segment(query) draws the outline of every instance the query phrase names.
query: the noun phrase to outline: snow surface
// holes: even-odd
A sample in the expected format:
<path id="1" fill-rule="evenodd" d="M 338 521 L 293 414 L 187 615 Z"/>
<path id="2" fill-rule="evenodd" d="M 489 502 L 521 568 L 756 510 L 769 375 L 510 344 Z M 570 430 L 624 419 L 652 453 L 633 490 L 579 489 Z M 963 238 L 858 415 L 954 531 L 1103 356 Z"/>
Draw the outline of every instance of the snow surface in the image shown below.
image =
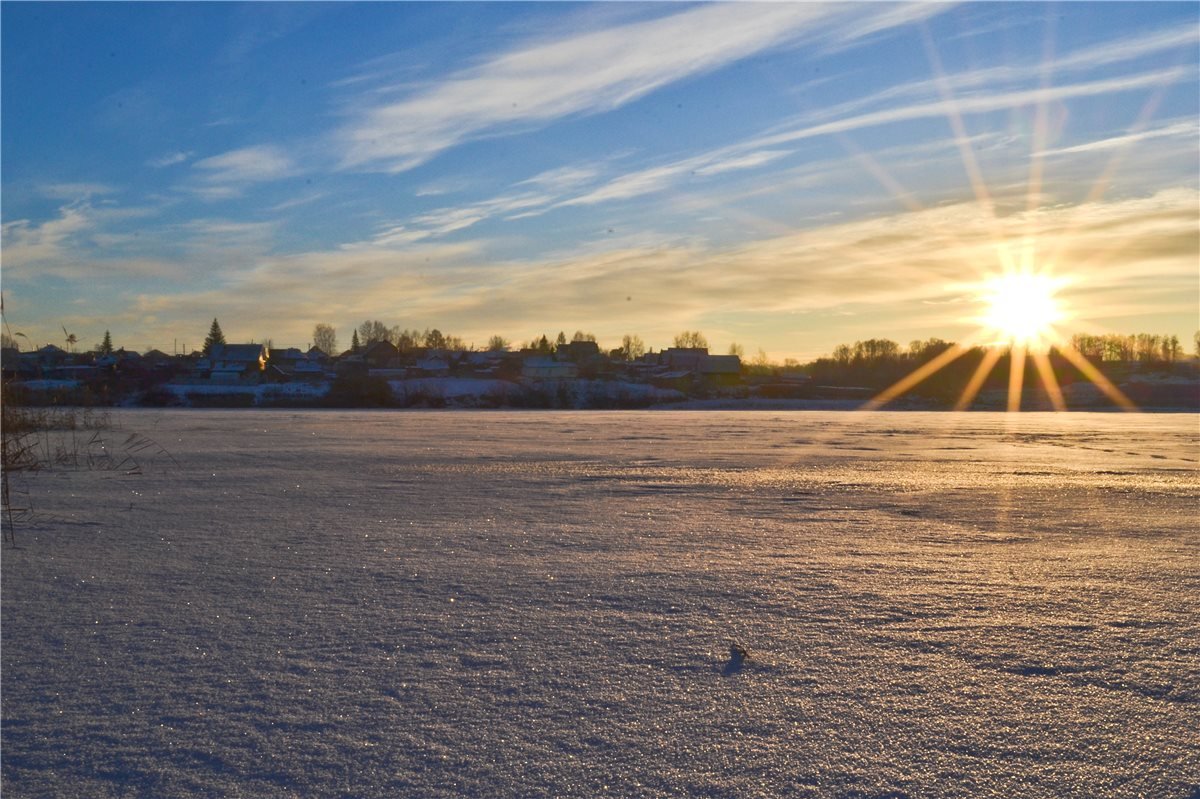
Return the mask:
<path id="1" fill-rule="evenodd" d="M 128 431 L 151 437 L 175 459 L 143 453 L 141 473 L 51 470 L 20 486 L 36 511 L 3 552 L 3 796 L 686 797 L 1200 797 L 1200 555 L 1197 415 L 769 412 L 644 412 L 140 410 L 115 412 L 114 447 Z M 748 650 L 745 661 L 730 658 L 731 642 Z"/>

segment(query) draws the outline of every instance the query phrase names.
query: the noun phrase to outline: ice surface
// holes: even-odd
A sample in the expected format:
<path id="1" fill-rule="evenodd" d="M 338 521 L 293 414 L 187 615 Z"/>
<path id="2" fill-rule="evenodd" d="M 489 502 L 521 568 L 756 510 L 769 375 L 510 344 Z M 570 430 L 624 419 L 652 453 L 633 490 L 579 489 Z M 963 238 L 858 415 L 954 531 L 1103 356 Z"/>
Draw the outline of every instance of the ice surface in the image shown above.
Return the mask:
<path id="1" fill-rule="evenodd" d="M 175 458 L 144 461 L 142 472 L 44 471 L 25 485 L 36 514 L 3 552 L 3 796 L 680 797 L 1194 797 L 1200 795 L 1200 551 L 1196 415 L 763 412 L 377 412 L 187 411 L 119 412 L 120 427 L 152 438 Z"/>

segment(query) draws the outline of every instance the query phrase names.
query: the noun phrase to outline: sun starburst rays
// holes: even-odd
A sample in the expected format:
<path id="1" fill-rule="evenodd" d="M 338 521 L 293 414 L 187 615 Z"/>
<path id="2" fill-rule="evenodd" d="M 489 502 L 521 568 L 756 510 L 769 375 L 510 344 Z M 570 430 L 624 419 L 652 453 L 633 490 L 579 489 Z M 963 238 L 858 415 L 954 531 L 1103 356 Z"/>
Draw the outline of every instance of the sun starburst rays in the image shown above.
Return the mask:
<path id="1" fill-rule="evenodd" d="M 1031 360 L 1046 400 L 1055 411 L 1067 411 L 1067 402 L 1050 355 L 1056 352 L 1121 410 L 1137 411 L 1135 404 L 1089 360 L 1076 350 L 1059 328 L 1077 315 L 1060 293 L 1074 281 L 1058 273 L 1058 265 L 1071 245 L 1072 235 L 1087 224 L 1083 208 L 1105 195 L 1133 139 L 1117 149 L 1090 187 L 1079 210 L 1066 226 L 1050 234 L 1037 229 L 1038 212 L 1042 209 L 1046 151 L 1052 122 L 1047 104 L 1040 100 L 1035 110 L 1025 207 L 1026 221 L 1017 220 L 1017 229 L 1000 218 L 994 197 L 988 187 L 935 44 L 927 28 L 922 28 L 922 39 L 937 89 L 947 107 L 946 116 L 975 200 L 993 229 L 993 251 L 998 271 L 984 276 L 970 290 L 981 311 L 973 320 L 979 328 L 966 344 L 956 344 L 885 389 L 861 407 L 865 410 L 877 410 L 968 353 L 973 347 L 984 346 L 983 355 L 952 409 L 968 410 L 1006 354 L 1009 368 L 1006 404 L 1008 412 L 1020 411 L 1024 395 L 1026 367 Z M 843 147 L 900 202 L 913 211 L 923 206 L 871 156 L 843 140 Z M 1131 129 L 1140 131 L 1149 123 L 1168 86 L 1155 86 L 1141 108 Z M 1053 46 L 1053 20 L 1047 19 L 1040 79 L 1042 90 L 1050 87 Z M 1101 255 L 1093 255 L 1089 263 L 1111 260 L 1117 253 L 1111 250 Z M 1074 274 L 1083 274 L 1085 265 L 1080 263 Z"/>

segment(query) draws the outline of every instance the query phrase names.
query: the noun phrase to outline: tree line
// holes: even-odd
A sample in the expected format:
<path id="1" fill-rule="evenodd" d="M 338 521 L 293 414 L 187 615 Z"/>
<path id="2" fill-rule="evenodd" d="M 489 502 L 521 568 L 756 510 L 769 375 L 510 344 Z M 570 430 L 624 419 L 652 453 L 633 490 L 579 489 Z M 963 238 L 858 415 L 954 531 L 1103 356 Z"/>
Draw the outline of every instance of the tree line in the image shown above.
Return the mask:
<path id="1" fill-rule="evenodd" d="M 459 351 L 473 349 L 461 337 L 444 333 L 436 328 L 421 331 L 388 325 L 379 320 L 365 320 L 352 331 L 350 351 L 355 352 L 376 342 L 389 342 L 402 353 L 418 348 L 453 350 Z M 519 345 L 517 349 L 530 350 L 550 355 L 560 346 L 573 342 L 598 342 L 594 333 L 577 330 L 569 339 L 563 330 L 554 339 L 542 333 Z M 619 346 L 606 352 L 612 358 L 629 361 L 642 357 L 648 351 L 645 342 L 637 334 L 624 334 Z M 317 323 L 314 328 L 312 345 L 328 355 L 339 354 L 336 328 L 327 323 Z M 673 338 L 672 346 L 680 348 L 708 348 L 707 338 L 699 331 L 684 330 Z M 488 351 L 504 351 L 512 348 L 512 341 L 500 335 L 492 335 L 483 348 Z M 731 345 L 729 354 L 743 355 L 743 348 L 736 343 Z M 214 318 L 214 326 L 219 325 Z"/>
<path id="2" fill-rule="evenodd" d="M 912 341 L 906 348 L 889 339 L 872 339 L 837 346 L 831 355 L 799 366 L 817 385 L 856 386 L 877 390 L 887 388 L 957 345 L 938 338 Z M 1155 368 L 1170 369 L 1185 358 L 1176 336 L 1148 334 L 1121 335 L 1113 334 L 1100 336 L 1080 335 L 1074 337 L 1070 345 L 1099 369 L 1111 373 L 1134 364 Z M 914 394 L 941 398 L 953 396 L 970 380 L 988 356 L 989 347 L 975 346 L 964 350 L 962 354 L 947 363 L 912 390 Z M 1054 373 L 1064 384 L 1083 378 L 1077 366 L 1053 347 L 1047 355 Z M 997 357 L 994 352 L 991 357 L 996 359 L 985 383 L 988 387 L 1005 386 L 1015 362 L 1008 352 Z M 1025 358 L 1024 363 L 1026 385 L 1032 385 L 1037 367 L 1033 359 Z M 1200 333 L 1197 338 L 1197 357 L 1200 358 Z"/>
<path id="3" fill-rule="evenodd" d="M 858 374 L 871 374 L 879 378 L 900 370 L 913 368 L 933 359 L 954 345 L 939 338 L 911 341 L 907 348 L 890 339 L 873 338 L 836 346 L 831 354 L 808 363 L 787 359 L 781 366 L 803 370 L 817 379 L 837 376 L 840 381 Z M 1138 333 L 1134 334 L 1075 334 L 1069 345 L 1094 364 L 1140 363 L 1150 365 L 1173 365 L 1186 357 L 1179 337 L 1175 335 Z M 462 351 L 472 349 L 461 337 L 444 333 L 436 328 L 421 330 L 390 326 L 378 320 L 365 320 L 352 331 L 350 351 L 356 352 L 376 342 L 388 342 L 402 352 L 423 348 Z M 597 341 L 595 334 L 577 329 L 570 338 L 561 330 L 554 339 L 542 333 L 517 347 L 550 355 L 568 342 Z M 641 336 L 625 333 L 618 347 L 602 351 L 614 360 L 633 361 L 643 356 L 648 350 Z M 329 323 L 316 323 L 312 336 L 312 346 L 330 356 L 339 355 L 337 330 Z M 709 348 L 703 332 L 686 330 L 673 337 L 672 346 L 678 348 Z M 203 344 L 202 353 L 208 357 L 214 346 L 227 344 L 218 319 L 214 318 Z M 745 363 L 753 371 L 775 367 L 761 348 L 755 357 Z M 491 352 L 511 349 L 511 342 L 502 336 L 492 335 L 484 348 Z M 103 340 L 94 347 L 96 354 L 109 355 L 115 351 L 110 331 L 105 330 Z M 2 343 L 5 348 L 18 348 L 16 338 L 23 335 L 4 330 Z M 727 352 L 745 359 L 744 347 L 734 342 Z M 1200 330 L 1193 335 L 1195 357 L 1200 359 Z M 68 349 L 72 349 L 76 336 L 67 334 Z M 976 347 L 969 351 L 982 354 L 987 348 Z M 965 357 L 967 363 L 975 358 Z"/>
<path id="4" fill-rule="evenodd" d="M 1072 346 L 1083 356 L 1095 361 L 1159 363 L 1174 363 L 1183 359 L 1183 348 L 1177 335 L 1137 334 L 1112 334 L 1096 335 L 1078 334 L 1072 337 Z M 1196 335 L 1197 356 L 1200 357 L 1200 331 Z"/>

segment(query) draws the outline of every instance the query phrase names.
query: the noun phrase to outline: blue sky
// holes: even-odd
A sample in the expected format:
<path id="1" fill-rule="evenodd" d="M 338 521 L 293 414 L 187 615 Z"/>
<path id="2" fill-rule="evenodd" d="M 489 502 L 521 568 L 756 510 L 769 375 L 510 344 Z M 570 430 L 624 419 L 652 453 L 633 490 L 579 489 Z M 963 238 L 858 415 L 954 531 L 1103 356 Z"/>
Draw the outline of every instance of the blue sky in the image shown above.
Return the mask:
<path id="1" fill-rule="evenodd" d="M 1168 333 L 1190 342 L 1200 309 L 1198 71 L 1200 22 L 1196 3 L 749 4 L 617 3 L 4 3 L 1 7 L 3 279 L 6 320 L 32 344 L 63 343 L 63 325 L 87 348 L 110 329 L 115 343 L 132 349 L 198 347 L 215 316 L 229 338 L 307 347 L 316 322 L 333 323 L 344 346 L 362 320 L 453 333 L 481 345 L 494 333 L 520 344 L 543 333 L 590 331 L 610 347 L 632 332 L 657 349 L 682 330 L 702 330 L 715 351 L 739 342 L 748 352 L 809 359 L 861 338 L 969 340 L 978 328 L 980 281 L 1017 262 L 1058 276 L 1070 318 L 1063 331 Z"/>

